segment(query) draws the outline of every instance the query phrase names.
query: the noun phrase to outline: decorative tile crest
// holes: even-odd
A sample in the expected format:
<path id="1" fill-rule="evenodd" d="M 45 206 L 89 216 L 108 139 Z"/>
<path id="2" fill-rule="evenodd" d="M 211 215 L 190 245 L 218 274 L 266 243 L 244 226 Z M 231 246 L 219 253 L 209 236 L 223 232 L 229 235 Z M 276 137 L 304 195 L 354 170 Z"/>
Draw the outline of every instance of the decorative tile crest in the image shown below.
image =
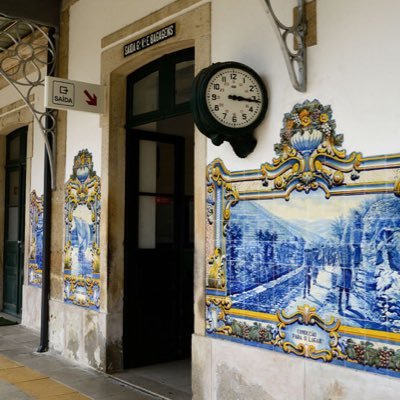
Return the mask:
<path id="1" fill-rule="evenodd" d="M 281 131 L 281 142 L 275 145 L 275 150 L 279 158 L 273 159 L 273 165 L 266 163 L 260 167 L 264 177 L 263 183 L 266 187 L 273 183 L 273 189 L 280 190 L 287 190 L 287 197 L 294 190 L 307 192 L 321 188 L 325 191 L 326 197 L 330 196 L 330 189 L 334 186 L 339 186 L 344 183 L 346 174 L 350 174 L 351 181 L 359 178 L 358 170 L 362 154 L 353 152 L 348 157 L 345 150 L 339 150 L 343 142 L 343 135 L 335 133 L 336 123 L 332 116 L 331 106 L 323 106 L 317 99 L 300 104 L 296 104 L 290 113 L 285 114 Z"/>
<path id="2" fill-rule="evenodd" d="M 80 151 L 74 159 L 73 172 L 66 184 L 65 195 L 65 232 L 64 255 L 64 301 L 77 305 L 98 309 L 100 304 L 100 216 L 101 182 L 93 168 L 92 154 L 86 149 Z"/>
<path id="3" fill-rule="evenodd" d="M 42 283 L 42 270 L 43 264 L 42 260 L 43 240 L 43 196 L 38 196 L 35 190 L 33 190 L 30 195 L 30 238 L 29 253 L 28 276 L 28 284 L 34 286 L 41 287 Z"/>

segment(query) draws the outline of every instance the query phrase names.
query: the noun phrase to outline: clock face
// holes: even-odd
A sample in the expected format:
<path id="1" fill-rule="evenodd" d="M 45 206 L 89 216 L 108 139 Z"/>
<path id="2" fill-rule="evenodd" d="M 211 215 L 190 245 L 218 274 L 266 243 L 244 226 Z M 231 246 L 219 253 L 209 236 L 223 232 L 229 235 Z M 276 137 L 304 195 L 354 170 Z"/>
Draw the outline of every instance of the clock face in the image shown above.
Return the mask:
<path id="1" fill-rule="evenodd" d="M 206 101 L 208 110 L 215 119 L 224 126 L 232 128 L 243 128 L 253 123 L 261 113 L 264 100 L 263 96 L 263 92 L 260 85 L 251 73 L 239 68 L 232 67 L 219 70 L 210 79 L 206 88 Z"/>

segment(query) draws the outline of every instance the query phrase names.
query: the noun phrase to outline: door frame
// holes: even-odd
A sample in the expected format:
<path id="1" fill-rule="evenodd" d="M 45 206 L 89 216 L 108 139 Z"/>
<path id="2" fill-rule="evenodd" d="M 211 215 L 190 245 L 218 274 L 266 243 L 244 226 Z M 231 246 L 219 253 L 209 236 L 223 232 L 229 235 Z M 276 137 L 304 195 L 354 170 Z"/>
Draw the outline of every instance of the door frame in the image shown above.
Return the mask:
<path id="1" fill-rule="evenodd" d="M 0 168 L 0 188 L 5 188 L 5 170 L 4 166 L 6 162 L 6 136 L 18 129 L 26 126 L 28 130 L 27 137 L 27 163 L 26 174 L 27 178 L 26 185 L 26 197 L 27 201 L 26 208 L 25 220 L 29 222 L 29 196 L 31 185 L 31 180 L 34 128 L 33 117 L 28 107 L 22 105 L 20 100 L 8 104 L 0 108 L 0 120 L 2 128 L 0 134 L 0 163 L 3 167 Z M 0 293 L 3 293 L 3 269 L 4 261 L 3 257 L 4 253 L 4 229 L 5 207 L 5 194 L 4 189 L 0 191 Z M 24 309 L 26 309 L 25 305 L 35 303 L 31 296 L 35 293 L 29 292 L 29 302 L 27 296 L 27 262 L 30 230 L 28 222 L 26 223 L 25 236 L 25 271 L 23 297 Z M 31 326 L 36 328 L 39 320 L 35 314 L 23 312 L 22 317 L 22 323 L 27 326 Z M 3 307 L 3 296 L 0 296 L 0 311 Z"/>

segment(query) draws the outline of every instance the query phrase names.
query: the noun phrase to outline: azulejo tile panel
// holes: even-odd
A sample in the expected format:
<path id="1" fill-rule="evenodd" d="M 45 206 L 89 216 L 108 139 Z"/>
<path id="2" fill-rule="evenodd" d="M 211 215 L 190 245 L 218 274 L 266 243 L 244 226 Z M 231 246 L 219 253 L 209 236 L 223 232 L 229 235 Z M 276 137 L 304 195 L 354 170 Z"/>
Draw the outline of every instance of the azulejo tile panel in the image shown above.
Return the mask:
<path id="1" fill-rule="evenodd" d="M 400 180 L 399 176 L 400 154 L 366 157 L 356 152 L 348 154 L 342 149 L 343 135 L 337 134 L 331 108 L 315 100 L 295 105 L 292 111 L 284 116 L 280 143 L 275 146 L 277 156 L 271 163 L 265 162 L 258 170 L 229 172 L 220 159 L 208 165 L 207 197 L 208 225 L 207 247 L 210 251 L 207 270 L 206 327 L 208 335 L 344 366 L 400 377 Z"/>
<path id="2" fill-rule="evenodd" d="M 64 300 L 68 303 L 96 310 L 100 308 L 100 218 L 101 180 L 94 170 L 92 154 L 85 149 L 80 151 L 74 159 L 73 172 L 65 187 L 65 232 L 64 255 Z"/>
<path id="3" fill-rule="evenodd" d="M 30 193 L 30 208 L 29 212 L 30 218 L 30 236 L 29 251 L 28 274 L 28 284 L 34 286 L 41 288 L 42 284 L 42 273 L 43 259 L 42 255 L 43 251 L 43 196 L 38 196 L 35 190 Z"/>

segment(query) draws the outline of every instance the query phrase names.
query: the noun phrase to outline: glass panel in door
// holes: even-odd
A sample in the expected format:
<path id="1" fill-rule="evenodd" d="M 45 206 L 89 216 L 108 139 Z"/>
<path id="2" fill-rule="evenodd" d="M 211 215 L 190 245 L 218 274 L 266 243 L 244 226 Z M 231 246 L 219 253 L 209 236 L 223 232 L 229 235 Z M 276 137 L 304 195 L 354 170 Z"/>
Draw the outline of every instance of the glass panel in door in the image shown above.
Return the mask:
<path id="1" fill-rule="evenodd" d="M 173 245 L 174 241 L 174 215 L 175 153 L 174 144 L 147 140 L 139 140 L 139 159 L 138 228 L 138 249 L 155 249 L 160 246 Z"/>

